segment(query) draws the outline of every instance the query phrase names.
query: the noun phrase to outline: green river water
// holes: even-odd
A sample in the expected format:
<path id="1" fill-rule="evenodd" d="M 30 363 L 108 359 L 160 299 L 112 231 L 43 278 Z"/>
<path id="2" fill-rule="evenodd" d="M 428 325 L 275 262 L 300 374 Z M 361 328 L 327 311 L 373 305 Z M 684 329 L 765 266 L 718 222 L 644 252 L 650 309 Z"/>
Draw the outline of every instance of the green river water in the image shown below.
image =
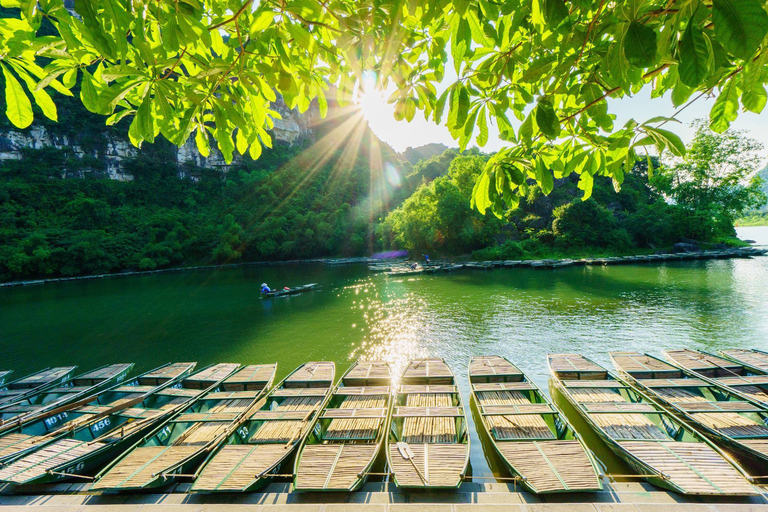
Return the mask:
<path id="1" fill-rule="evenodd" d="M 685 347 L 714 351 L 728 347 L 768 348 L 768 257 L 757 258 L 596 267 L 570 267 L 556 270 L 502 269 L 398 278 L 369 273 L 366 266 L 253 266 L 58 283 L 36 286 L 0 289 L 0 369 L 14 369 L 16 377 L 46 366 L 77 364 L 84 370 L 107 363 L 134 361 L 137 373 L 169 361 L 264 363 L 278 361 L 278 379 L 307 360 L 329 360 L 337 362 L 337 378 L 357 357 L 386 359 L 398 373 L 411 357 L 443 356 L 453 369 L 467 401 L 466 365 L 472 355 L 499 354 L 510 358 L 543 389 L 548 389 L 547 352 L 580 352 L 606 365 L 610 350 L 640 350 L 658 355 L 662 349 Z M 276 287 L 318 282 L 320 290 L 290 297 L 259 300 L 260 282 Z M 485 455 L 473 427 L 471 460 L 473 476 L 491 477 L 497 461 Z M 587 441 L 612 473 L 624 469 L 592 435 Z M 768 246 L 768 227 L 740 229 L 740 235 Z"/>

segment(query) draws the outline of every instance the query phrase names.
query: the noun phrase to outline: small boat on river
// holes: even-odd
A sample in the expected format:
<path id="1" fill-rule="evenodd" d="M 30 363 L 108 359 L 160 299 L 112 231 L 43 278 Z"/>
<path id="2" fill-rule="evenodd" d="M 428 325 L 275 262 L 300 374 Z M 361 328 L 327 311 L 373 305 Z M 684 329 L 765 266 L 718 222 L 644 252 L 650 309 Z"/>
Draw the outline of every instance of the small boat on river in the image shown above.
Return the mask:
<path id="1" fill-rule="evenodd" d="M 297 294 L 306 292 L 314 290 L 318 288 L 320 284 L 314 283 L 308 284 L 292 288 L 286 288 L 281 290 L 277 290 L 266 292 L 261 294 L 261 298 L 270 298 L 279 297 Z"/>
<path id="2" fill-rule="evenodd" d="M 733 393 L 727 388 L 710 379 L 700 377 L 696 374 L 678 366 L 674 366 L 650 355 L 631 352 L 611 353 L 615 367 L 635 386 L 641 389 L 685 419 L 712 440 L 743 460 L 747 460 L 763 467 L 768 463 L 768 411 L 758 403 Z M 656 373 L 648 377 L 648 368 L 654 368 Z"/>
<path id="3" fill-rule="evenodd" d="M 727 350 L 721 350 L 720 353 L 725 357 L 735 362 L 740 363 L 754 372 L 762 372 L 762 374 L 768 374 L 768 352 L 755 349 L 731 349 Z"/>
<path id="4" fill-rule="evenodd" d="M 217 449 L 213 450 L 197 472 L 191 491 L 200 493 L 253 491 L 269 483 L 287 465 L 287 461 L 315 425 L 318 413 L 328 401 L 335 378 L 335 363 L 322 361 L 305 363 L 292 372 L 252 409 L 248 411 L 247 418 Z"/>
<path id="5" fill-rule="evenodd" d="M 763 407 L 768 407 L 768 372 L 758 368 L 754 368 L 736 360 L 725 359 L 708 353 L 689 350 L 664 351 L 665 356 L 676 364 L 704 379 L 710 379 L 714 382 L 727 387 L 732 391 L 760 403 Z M 746 351 L 741 351 L 741 357 L 750 358 L 759 362 L 759 355 L 750 354 Z"/>
<path id="6" fill-rule="evenodd" d="M 6 434 L 0 440 L 0 453 L 12 458 L 0 471 L 0 482 L 18 485 L 59 481 L 69 479 L 90 480 L 90 475 L 119 455 L 122 451 L 159 420 L 176 411 L 200 392 L 195 390 L 186 389 L 180 381 L 192 371 L 196 363 L 171 363 L 146 373 L 100 394 L 90 402 L 26 425 L 22 430 Z"/>
<path id="7" fill-rule="evenodd" d="M 239 369 L 237 364 L 222 364 L 204 380 L 199 378 L 200 389 L 207 390 L 177 415 L 170 418 L 144 438 L 102 473 L 94 488 L 119 491 L 146 489 L 166 485 L 178 478 L 188 478 L 190 472 L 194 472 L 206 456 L 228 437 L 239 425 L 241 420 L 271 385 L 276 371 L 276 364 L 246 366 Z M 218 379 L 217 385 L 209 385 L 214 379 Z"/>
<path id="8" fill-rule="evenodd" d="M 55 408 L 59 408 L 84 397 L 90 397 L 95 393 L 109 386 L 123 381 L 134 366 L 133 362 L 128 364 L 116 364 L 106 365 L 91 371 L 81 374 L 54 387 L 50 387 L 40 392 L 26 397 L 11 404 L 0 407 L 0 432 L 5 432 L 37 417 L 42 414 Z"/>
<path id="9" fill-rule="evenodd" d="M 306 438 L 297 455 L 295 466 L 295 490 L 300 491 L 353 491 L 363 484 L 386 438 L 389 415 L 391 408 L 391 376 L 388 364 L 382 361 L 366 362 L 358 361 L 351 366 L 333 392 L 327 406 L 322 412 L 316 425 Z"/>
<path id="10" fill-rule="evenodd" d="M 394 410 L 386 446 L 387 460 L 398 487 L 411 488 L 450 489 L 458 488 L 467 472 L 469 461 L 469 439 L 465 414 L 453 372 L 442 359 L 429 358 L 410 361 L 400 380 L 400 385 L 395 394 Z"/>
<path id="11" fill-rule="evenodd" d="M 67 382 L 77 367 L 78 366 L 68 366 L 64 367 L 58 367 L 48 368 L 8 383 L 0 389 L 0 406 L 3 406 L 18 402 L 20 400 L 31 396 L 50 387 Z"/>
<path id="12" fill-rule="evenodd" d="M 529 492 L 544 493 L 599 491 L 603 488 L 598 472 L 597 464 L 591 452 L 558 409 L 551 404 L 537 386 L 509 361 L 499 356 L 472 357 L 469 366 L 469 379 L 472 395 L 482 418 L 481 427 L 486 431 L 496 452 L 513 475 L 520 478 L 520 482 Z"/>
<path id="13" fill-rule="evenodd" d="M 554 385 L 614 453 L 645 479 L 657 486 L 690 495 L 754 495 L 757 491 L 746 479 L 742 469 L 734 464 L 720 449 L 677 417 L 664 409 L 641 391 L 633 388 L 598 364 L 578 354 L 549 354 L 548 361 Z"/>

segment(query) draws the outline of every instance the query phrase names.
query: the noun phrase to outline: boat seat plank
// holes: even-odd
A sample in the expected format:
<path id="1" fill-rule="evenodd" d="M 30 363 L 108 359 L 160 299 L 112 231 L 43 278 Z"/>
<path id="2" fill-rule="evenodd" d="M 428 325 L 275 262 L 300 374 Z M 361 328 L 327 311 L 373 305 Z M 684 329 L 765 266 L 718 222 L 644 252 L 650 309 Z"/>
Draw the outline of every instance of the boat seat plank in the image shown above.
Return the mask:
<path id="1" fill-rule="evenodd" d="M 643 403 L 629 403 L 626 402 L 622 403 L 586 403 L 582 405 L 589 413 L 596 413 L 600 412 L 605 413 L 613 412 L 620 413 L 625 412 L 648 413 L 652 413 L 658 411 L 655 407 L 649 404 Z"/>
<path id="2" fill-rule="evenodd" d="M 258 411 L 250 417 L 251 420 L 266 421 L 293 420 L 303 420 L 309 415 L 307 410 L 279 410 L 264 411 Z"/>
<path id="3" fill-rule="evenodd" d="M 283 388 L 275 390 L 270 396 L 273 397 L 324 397 L 327 393 L 327 388 L 317 387 L 313 388 Z"/>
<path id="4" fill-rule="evenodd" d="M 424 483 L 409 460 L 403 458 L 395 444 L 389 445 L 390 457 L 392 464 L 392 470 L 395 474 L 398 485 L 413 487 L 456 487 L 460 482 L 464 473 L 468 448 L 467 444 L 417 444 L 411 443 L 410 447 L 413 453 L 413 462 L 418 468 L 429 484 Z"/>
<path id="5" fill-rule="evenodd" d="M 340 396 L 353 395 L 367 396 L 386 395 L 390 393 L 390 386 L 366 386 L 362 387 L 342 386 L 335 391 L 334 395 Z"/>
<path id="6" fill-rule="evenodd" d="M 401 407 L 396 407 L 394 416 L 407 418 L 410 417 L 461 417 L 464 415 L 462 407 L 415 407 L 399 406 Z"/>
<path id="7" fill-rule="evenodd" d="M 768 375 L 751 375 L 749 376 L 723 377 L 715 379 L 719 383 L 730 386 L 751 385 L 761 385 L 768 384 Z"/>
<path id="8" fill-rule="evenodd" d="M 728 437 L 763 437 L 768 436 L 768 427 L 763 423 L 759 423 L 749 417 L 733 412 L 723 412 L 711 413 L 706 412 L 702 413 L 690 413 L 692 419 Z"/>
<path id="9" fill-rule="evenodd" d="M 555 439 L 555 436 L 546 422 L 540 415 L 496 415 L 492 416 L 487 416 L 486 420 L 494 438 L 497 440 L 518 439 Z"/>
<path id="10" fill-rule="evenodd" d="M 505 415 L 549 414 L 557 413 L 548 403 L 540 403 L 538 404 L 523 404 L 501 405 L 485 405 L 481 406 L 481 411 L 483 416 Z"/>
<path id="11" fill-rule="evenodd" d="M 539 492 L 578 491 L 599 490 L 600 485 L 587 453 L 578 441 L 571 440 L 561 441 L 538 441 L 524 442 L 503 441 L 497 443 L 500 452 L 523 478 Z"/>
<path id="12" fill-rule="evenodd" d="M 355 409 L 333 408 L 331 409 L 325 409 L 322 414 L 321 418 L 325 419 L 328 418 L 385 418 L 387 412 L 386 408 L 361 408 Z"/>
<path id="13" fill-rule="evenodd" d="M 644 386 L 650 388 L 668 388 L 681 387 L 685 388 L 696 387 L 711 387 L 711 385 L 700 379 L 696 378 L 682 378 L 680 379 L 640 379 L 639 383 Z"/>
<path id="14" fill-rule="evenodd" d="M 165 389 L 158 391 L 157 395 L 167 396 L 184 397 L 189 397 L 191 398 L 196 397 L 200 394 L 200 390 L 196 389 L 174 388 L 165 388 Z"/>
<path id="15" fill-rule="evenodd" d="M 689 493 L 706 494 L 754 494 L 754 490 L 735 468 L 705 443 L 691 442 L 672 442 L 620 441 L 620 446 L 632 454 L 649 463 L 657 470 L 669 476 L 671 481 Z"/>
<path id="16" fill-rule="evenodd" d="M 498 383 L 477 383 L 472 385 L 474 390 L 477 392 L 504 391 L 527 391 L 534 390 L 537 388 L 528 382 L 502 382 Z"/>
<path id="17" fill-rule="evenodd" d="M 257 390 L 255 391 L 248 390 L 246 391 L 232 391 L 212 392 L 205 395 L 202 399 L 206 401 L 211 400 L 234 400 L 239 399 L 248 400 L 252 400 L 258 397 L 262 392 Z"/>
<path id="18" fill-rule="evenodd" d="M 248 443 L 286 443 L 292 440 L 301 439 L 303 432 L 311 426 L 310 416 L 305 412 L 301 419 L 291 420 L 268 421 L 260 425 L 250 438 Z"/>
<path id="19" fill-rule="evenodd" d="M 363 472 L 375 455 L 377 449 L 377 445 L 360 444 L 356 445 L 346 444 L 339 444 L 335 445 L 307 445 L 302 452 L 298 467 L 295 484 L 295 488 L 299 490 L 325 490 L 329 489 L 346 490 L 355 484 L 359 478 L 359 474 Z"/>
<path id="20" fill-rule="evenodd" d="M 728 350 L 723 350 L 722 353 L 727 356 L 735 359 L 738 361 L 756 368 L 768 371 L 768 353 L 752 350 L 754 349 L 730 349 Z"/>
<path id="21" fill-rule="evenodd" d="M 721 402 L 676 402 L 675 406 L 686 412 L 760 412 L 765 410 L 748 402 L 736 401 Z"/>
<path id="22" fill-rule="evenodd" d="M 59 440 L 44 446 L 4 467 L 0 471 L 0 481 L 5 482 L 20 484 L 43 475 L 48 471 L 75 460 L 104 446 L 101 442 L 93 442 L 87 443 L 83 441 L 68 438 Z"/>
<path id="23" fill-rule="evenodd" d="M 155 390 L 157 386 L 145 385 L 140 385 L 136 386 L 124 385 L 113 389 L 113 391 L 118 392 L 139 393 L 144 394 Z"/>
<path id="24" fill-rule="evenodd" d="M 187 422 L 232 422 L 239 416 L 240 412 L 215 412 L 211 413 L 190 413 L 182 414 L 172 420 L 174 422 L 180 423 Z"/>
<path id="25" fill-rule="evenodd" d="M 616 380 L 563 380 L 561 382 L 564 387 L 569 389 L 576 388 L 609 388 L 620 389 L 629 387 Z"/>
<path id="26" fill-rule="evenodd" d="M 274 467 L 289 453 L 290 449 L 283 444 L 231 445 L 224 445 L 205 466 L 191 488 L 197 491 L 228 491 L 235 492 L 244 490 L 260 475 Z"/>
<path id="27" fill-rule="evenodd" d="M 583 403 L 599 403 L 603 402 L 612 403 L 626 403 L 625 398 L 617 390 L 610 388 L 574 388 L 569 390 L 570 395 L 576 402 Z"/>
<path id="28" fill-rule="evenodd" d="M 398 393 L 403 394 L 428 394 L 432 393 L 437 394 L 445 394 L 458 393 L 458 388 L 453 385 L 438 385 L 434 384 L 428 385 L 417 385 L 414 384 L 410 385 L 401 385 L 398 390 Z"/>

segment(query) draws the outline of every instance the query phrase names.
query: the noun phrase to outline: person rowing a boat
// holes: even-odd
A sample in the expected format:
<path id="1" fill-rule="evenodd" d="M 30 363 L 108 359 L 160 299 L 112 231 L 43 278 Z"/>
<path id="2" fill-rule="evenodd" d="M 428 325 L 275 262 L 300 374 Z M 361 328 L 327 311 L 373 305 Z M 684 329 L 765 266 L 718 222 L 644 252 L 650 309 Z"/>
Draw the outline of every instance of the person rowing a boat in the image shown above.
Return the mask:
<path id="1" fill-rule="evenodd" d="M 272 292 L 272 290 L 270 289 L 266 283 L 262 283 L 261 286 L 261 294 L 267 294 Z"/>

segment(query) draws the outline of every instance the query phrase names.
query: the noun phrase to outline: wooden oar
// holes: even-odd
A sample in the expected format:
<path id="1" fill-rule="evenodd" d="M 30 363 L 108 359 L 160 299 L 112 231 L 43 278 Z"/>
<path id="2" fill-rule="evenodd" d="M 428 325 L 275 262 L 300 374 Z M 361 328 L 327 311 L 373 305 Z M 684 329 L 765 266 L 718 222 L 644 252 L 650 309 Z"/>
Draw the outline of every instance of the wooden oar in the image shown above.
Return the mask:
<path id="1" fill-rule="evenodd" d="M 413 459 L 415 455 L 408 443 L 402 441 L 398 441 L 396 445 L 399 452 L 402 457 L 410 462 L 420 478 L 425 485 L 429 485 L 428 481 L 421 472 L 415 463 Z M 429 447 L 425 446 L 425 451 Z"/>

